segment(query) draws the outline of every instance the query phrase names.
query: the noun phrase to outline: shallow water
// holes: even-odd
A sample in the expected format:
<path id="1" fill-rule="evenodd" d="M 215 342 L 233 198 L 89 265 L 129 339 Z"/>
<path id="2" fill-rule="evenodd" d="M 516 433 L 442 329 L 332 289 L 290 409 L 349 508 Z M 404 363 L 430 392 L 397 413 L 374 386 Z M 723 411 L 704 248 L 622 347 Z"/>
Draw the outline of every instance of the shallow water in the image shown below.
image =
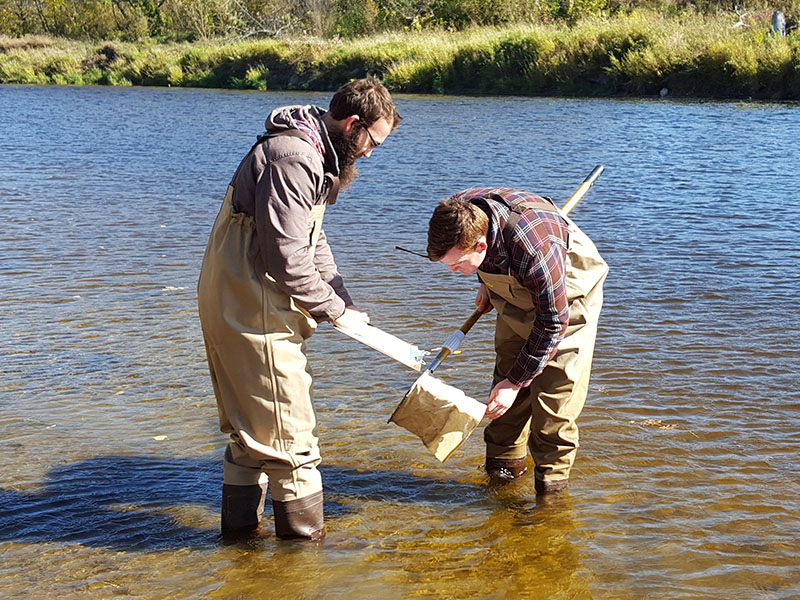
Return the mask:
<path id="1" fill-rule="evenodd" d="M 800 475 L 798 310 L 800 209 L 797 201 L 800 113 L 794 105 L 504 98 L 399 97 L 402 126 L 360 168 L 362 176 L 326 215 L 326 232 L 352 295 L 376 325 L 426 349 L 439 346 L 472 312 L 476 281 L 449 275 L 444 267 L 393 249 L 398 245 L 422 251 L 429 214 L 438 199 L 475 184 L 526 188 L 564 202 L 597 163 L 607 169 L 572 214 L 611 264 L 589 398 L 581 420 L 582 445 L 568 492 L 554 501 L 537 501 L 530 478 L 498 491 L 485 487 L 480 429 L 443 465 L 408 433 L 385 422 L 417 374 L 323 325 L 310 342 L 323 457 L 328 537 L 321 546 L 276 542 L 271 534 L 248 546 L 224 546 L 217 537 L 222 446 L 197 317 L 195 289 L 202 253 L 226 183 L 272 107 L 290 103 L 326 103 L 329 95 L 150 89 L 0 87 L 0 196 L 6 225 L 0 233 L 0 592 L 3 598 L 476 598 L 800 598 Z M 436 376 L 482 400 L 487 394 L 492 360 L 492 318 L 483 318 Z"/>

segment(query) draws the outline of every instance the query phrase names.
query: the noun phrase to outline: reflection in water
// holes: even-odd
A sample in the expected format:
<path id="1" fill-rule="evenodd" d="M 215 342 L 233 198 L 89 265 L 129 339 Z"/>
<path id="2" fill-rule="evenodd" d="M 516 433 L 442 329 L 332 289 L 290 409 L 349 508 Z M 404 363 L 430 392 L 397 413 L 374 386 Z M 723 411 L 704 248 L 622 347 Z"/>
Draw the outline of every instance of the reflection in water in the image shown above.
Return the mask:
<path id="1" fill-rule="evenodd" d="M 580 421 L 582 445 L 568 491 L 549 502 L 537 500 L 530 477 L 498 491 L 486 487 L 480 429 L 443 465 L 415 437 L 386 421 L 418 374 L 322 325 L 309 343 L 323 458 L 328 538 L 320 545 L 276 544 L 268 503 L 264 536 L 253 543 L 224 545 L 217 535 L 222 447 L 196 313 L 195 284 L 206 240 L 228 178 L 271 107 L 328 95 L 239 93 L 221 91 L 19 87 L 2 86 L 0 106 L 15 117 L 0 135 L 0 197 L 5 217 L 0 246 L 0 596 L 58 598 L 322 598 L 334 600 L 432 598 L 800 598 L 797 551 L 800 482 L 797 392 L 800 355 L 792 324 L 800 309 L 799 236 L 796 108 L 778 105 L 504 98 L 399 98 L 404 123 L 373 158 L 361 165 L 362 176 L 326 215 L 326 231 L 351 294 L 375 325 L 425 349 L 438 347 L 472 311 L 476 283 L 393 247 L 424 250 L 427 221 L 435 201 L 471 185 L 509 185 L 565 200 L 596 163 L 607 169 L 572 215 L 611 264 L 588 402 Z M 436 376 L 485 401 L 493 363 L 491 315 L 485 316 Z"/>
<path id="2" fill-rule="evenodd" d="M 503 490 L 503 494 L 491 494 L 487 499 L 468 507 L 484 518 L 465 520 L 464 509 L 453 509 L 446 522 L 459 524 L 452 527 L 445 524 L 429 530 L 409 543 L 390 544 L 375 559 L 386 567 L 393 563 L 401 567 L 392 583 L 431 597 L 474 598 L 569 597 L 591 597 L 588 582 L 581 575 L 580 549 L 572 542 L 575 536 L 574 515 L 568 493 L 537 503 L 517 497 L 518 490 Z"/>

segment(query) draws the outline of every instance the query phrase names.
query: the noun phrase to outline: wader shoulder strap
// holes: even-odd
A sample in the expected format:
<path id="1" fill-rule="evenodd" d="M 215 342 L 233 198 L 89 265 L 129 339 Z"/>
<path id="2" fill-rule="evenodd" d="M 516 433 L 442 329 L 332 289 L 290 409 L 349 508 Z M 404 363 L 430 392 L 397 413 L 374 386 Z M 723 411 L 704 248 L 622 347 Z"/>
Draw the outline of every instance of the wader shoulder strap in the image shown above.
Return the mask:
<path id="1" fill-rule="evenodd" d="M 506 248 L 510 248 L 513 236 L 513 232 L 522 216 L 526 210 L 534 209 L 545 212 L 549 212 L 560 215 L 559 211 L 553 202 L 549 197 L 540 197 L 547 201 L 546 203 L 526 201 L 520 202 L 512 206 L 504 202 L 509 209 L 509 216 L 502 230 L 502 235 Z"/>
<path id="2" fill-rule="evenodd" d="M 522 201 L 511 205 L 503 200 L 503 202 L 509 209 L 509 216 L 505 224 L 499 223 L 502 227 L 502 236 L 505 248 L 508 255 L 498 266 L 506 270 L 510 273 L 510 260 L 512 245 L 513 233 L 521 218 L 526 210 L 534 210 L 551 213 L 561 217 L 561 213 L 551 198 L 544 196 L 536 196 L 544 201 Z"/>
<path id="3" fill-rule="evenodd" d="M 340 186 L 340 178 L 329 173 L 325 173 L 322 190 L 316 203 L 335 204 L 337 199 Z"/>

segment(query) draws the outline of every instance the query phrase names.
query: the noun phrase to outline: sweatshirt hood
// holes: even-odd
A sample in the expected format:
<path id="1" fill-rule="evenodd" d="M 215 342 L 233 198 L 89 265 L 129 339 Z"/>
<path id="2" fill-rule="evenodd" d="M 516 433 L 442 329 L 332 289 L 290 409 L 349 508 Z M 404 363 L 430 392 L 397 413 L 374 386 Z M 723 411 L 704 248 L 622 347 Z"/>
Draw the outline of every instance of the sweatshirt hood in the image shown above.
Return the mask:
<path id="1" fill-rule="evenodd" d="M 265 125 L 268 134 L 289 129 L 296 129 L 309 137 L 322 156 L 326 154 L 324 139 L 323 132 L 324 126 L 321 122 L 322 112 L 317 108 L 309 105 L 301 106 L 287 106 L 276 109 L 267 117 Z"/>
<path id="2" fill-rule="evenodd" d="M 295 129 L 308 136 L 321 156 L 327 172 L 338 175 L 339 171 L 337 155 L 333 147 L 326 127 L 323 118 L 327 111 L 320 107 L 309 105 L 293 105 L 275 109 L 268 116 L 265 123 L 266 129 L 265 135 L 291 129 Z"/>

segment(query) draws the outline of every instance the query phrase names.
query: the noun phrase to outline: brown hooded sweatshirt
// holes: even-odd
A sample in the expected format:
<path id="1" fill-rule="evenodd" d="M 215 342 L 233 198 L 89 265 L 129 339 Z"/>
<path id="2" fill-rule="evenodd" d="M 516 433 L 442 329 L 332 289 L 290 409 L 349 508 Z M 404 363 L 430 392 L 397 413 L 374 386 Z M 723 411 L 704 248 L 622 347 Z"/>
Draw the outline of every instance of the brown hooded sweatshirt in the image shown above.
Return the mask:
<path id="1" fill-rule="evenodd" d="M 260 253 L 255 257 L 258 273 L 268 273 L 283 291 L 318 322 L 338 319 L 352 302 L 337 269 L 323 230 L 313 256 L 308 251 L 308 220 L 311 209 L 315 204 L 335 202 L 339 170 L 337 157 L 322 119 L 326 110 L 311 106 L 290 106 L 275 109 L 266 120 L 266 131 L 241 163 L 231 182 L 234 189 L 233 208 L 254 218 Z M 293 129 L 293 135 L 274 135 Z"/>

